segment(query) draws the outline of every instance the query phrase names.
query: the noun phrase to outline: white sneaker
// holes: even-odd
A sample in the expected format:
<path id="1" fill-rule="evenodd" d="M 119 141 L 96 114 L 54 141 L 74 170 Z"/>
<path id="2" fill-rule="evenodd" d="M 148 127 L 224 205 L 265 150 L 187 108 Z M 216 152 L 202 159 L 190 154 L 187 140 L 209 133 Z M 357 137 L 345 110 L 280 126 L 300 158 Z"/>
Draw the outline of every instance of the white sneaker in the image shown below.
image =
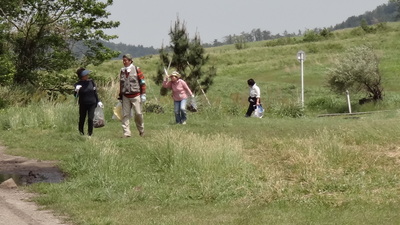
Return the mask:
<path id="1" fill-rule="evenodd" d="M 186 121 L 185 121 L 181 123 L 183 124 L 181 125 L 186 125 Z"/>

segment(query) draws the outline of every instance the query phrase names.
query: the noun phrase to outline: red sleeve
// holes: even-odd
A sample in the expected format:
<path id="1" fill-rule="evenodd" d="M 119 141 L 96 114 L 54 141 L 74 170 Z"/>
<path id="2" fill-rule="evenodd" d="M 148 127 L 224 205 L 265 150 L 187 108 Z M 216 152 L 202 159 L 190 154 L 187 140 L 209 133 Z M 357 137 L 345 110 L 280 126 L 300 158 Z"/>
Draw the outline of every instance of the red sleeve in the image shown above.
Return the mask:
<path id="1" fill-rule="evenodd" d="M 144 76 L 142 72 L 139 67 L 137 67 L 137 71 L 138 81 L 139 79 L 140 90 L 141 94 L 146 94 L 146 85 Z"/>

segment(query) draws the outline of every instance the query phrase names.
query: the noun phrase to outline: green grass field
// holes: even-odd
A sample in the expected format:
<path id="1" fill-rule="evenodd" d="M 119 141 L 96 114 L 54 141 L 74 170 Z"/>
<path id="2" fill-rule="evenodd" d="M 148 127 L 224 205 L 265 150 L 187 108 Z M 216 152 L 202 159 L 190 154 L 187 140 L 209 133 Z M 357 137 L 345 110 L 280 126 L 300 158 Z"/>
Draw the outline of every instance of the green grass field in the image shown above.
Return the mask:
<path id="1" fill-rule="evenodd" d="M 200 106 L 200 112 L 188 114 L 188 125 L 175 125 L 170 96 L 159 96 L 159 88 L 149 79 L 155 75 L 156 55 L 134 60 L 146 74 L 148 86 L 148 104 L 158 104 L 164 108 L 165 114 L 145 113 L 146 137 L 121 138 L 122 130 L 119 121 L 111 120 L 112 108 L 116 102 L 116 85 L 112 82 L 100 89 L 107 120 L 106 127 L 95 129 L 93 138 L 80 136 L 77 130 L 78 109 L 75 101 L 71 95 L 63 102 L 39 101 L 24 107 L 11 107 L 0 111 L 0 142 L 8 147 L 7 153 L 45 160 L 59 160 L 59 165 L 68 176 L 64 182 L 56 184 L 40 183 L 25 188 L 42 194 L 35 200 L 40 204 L 68 216 L 73 223 L 82 225 L 133 224 L 400 224 L 400 130 L 398 76 L 400 55 L 399 50 L 399 23 L 388 24 L 387 31 L 356 36 L 351 29 L 335 32 L 333 38 L 325 41 L 268 47 L 267 42 L 248 43 L 245 50 L 237 50 L 233 45 L 206 49 L 219 73 L 207 95 L 212 105 L 209 107 L 201 93 L 197 96 Z M 350 47 L 365 44 L 372 46 L 380 57 L 385 95 L 383 103 L 358 106 L 358 99 L 364 97 L 361 93 L 352 95 L 352 112 L 372 112 L 367 114 L 318 117 L 321 113 L 347 113 L 346 97 L 330 93 L 324 82 L 326 69 L 332 66 L 333 60 Z M 265 118 L 244 118 L 247 102 L 247 83 L 248 78 L 254 78 L 261 89 L 263 103 L 267 110 Z M 300 66 L 295 54 L 300 50 L 306 51 L 305 72 L 305 110 L 298 111 L 300 91 Z M 114 77 L 123 63 L 119 61 L 111 61 L 101 66 L 91 68 L 97 77 Z M 292 116 L 301 112 L 301 118 Z"/>

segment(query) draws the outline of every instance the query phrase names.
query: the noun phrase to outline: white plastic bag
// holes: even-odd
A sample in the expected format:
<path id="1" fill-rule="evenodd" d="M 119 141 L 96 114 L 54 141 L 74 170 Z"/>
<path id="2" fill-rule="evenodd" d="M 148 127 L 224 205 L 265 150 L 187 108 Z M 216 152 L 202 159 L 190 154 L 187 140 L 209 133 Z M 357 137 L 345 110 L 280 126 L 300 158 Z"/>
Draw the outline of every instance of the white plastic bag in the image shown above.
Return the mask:
<path id="1" fill-rule="evenodd" d="M 113 114 L 112 119 L 115 119 L 122 120 L 122 104 L 119 100 L 118 103 L 114 106 L 113 110 Z"/>
<path id="2" fill-rule="evenodd" d="M 106 126 L 105 125 L 105 121 L 103 109 L 100 107 L 96 107 L 94 114 L 93 125 L 94 128 L 98 128 Z"/>
<path id="3" fill-rule="evenodd" d="M 263 109 L 262 105 L 257 105 L 259 106 L 256 106 L 253 116 L 258 118 L 262 118 L 264 114 L 264 107 Z"/>
<path id="4" fill-rule="evenodd" d="M 190 101 L 187 107 L 187 109 L 191 112 L 196 112 L 198 111 L 197 106 L 196 99 L 193 97 L 191 97 Z"/>
<path id="5" fill-rule="evenodd" d="M 119 100 L 115 106 L 114 106 L 113 110 L 113 114 L 112 119 L 116 119 L 121 121 L 123 118 L 122 106 L 122 102 L 120 101 Z M 134 110 L 132 108 L 131 111 L 130 118 L 132 118 L 134 114 Z"/>

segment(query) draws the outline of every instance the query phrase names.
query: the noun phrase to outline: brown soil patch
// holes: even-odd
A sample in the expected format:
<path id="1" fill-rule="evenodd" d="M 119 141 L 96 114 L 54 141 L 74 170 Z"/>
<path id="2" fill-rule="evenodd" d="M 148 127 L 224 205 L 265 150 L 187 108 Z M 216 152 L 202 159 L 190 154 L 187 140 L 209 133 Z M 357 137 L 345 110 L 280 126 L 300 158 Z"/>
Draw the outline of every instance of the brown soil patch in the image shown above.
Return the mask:
<path id="1" fill-rule="evenodd" d="M 0 225 L 29 225 L 33 224 L 38 225 L 58 225 L 65 224 L 62 218 L 54 215 L 51 211 L 46 210 L 42 210 L 31 200 L 36 194 L 24 192 L 17 187 L 17 188 L 3 186 L 0 189 Z M 28 159 L 23 157 L 9 155 L 5 154 L 5 147 L 0 145 L 0 183 L 9 178 L 13 178 L 18 185 L 26 185 L 38 182 L 60 182 L 63 177 L 62 172 L 56 167 L 56 161 L 45 161 Z"/>

